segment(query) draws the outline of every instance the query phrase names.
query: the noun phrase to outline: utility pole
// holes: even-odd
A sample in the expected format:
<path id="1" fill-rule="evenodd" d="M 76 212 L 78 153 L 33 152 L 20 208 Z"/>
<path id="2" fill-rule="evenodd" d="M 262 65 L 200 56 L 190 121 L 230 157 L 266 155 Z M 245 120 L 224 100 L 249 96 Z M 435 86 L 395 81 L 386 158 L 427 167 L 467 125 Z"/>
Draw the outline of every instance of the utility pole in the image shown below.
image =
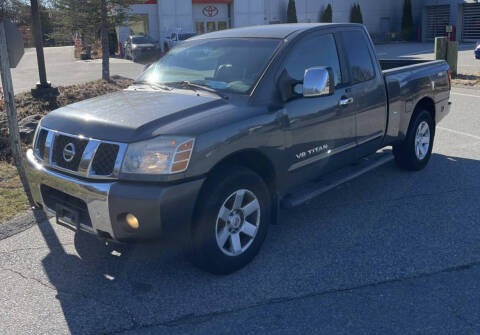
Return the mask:
<path id="1" fill-rule="evenodd" d="M 109 39 L 108 33 L 109 34 L 107 6 L 106 0 L 101 0 L 101 16 L 102 24 L 101 31 L 102 53 L 102 79 L 106 81 L 110 81 L 109 56 L 110 58 Z"/>
<path id="2" fill-rule="evenodd" d="M 38 0 L 31 0 L 31 9 L 33 28 L 35 45 L 36 49 L 38 67 L 40 82 L 36 87 L 42 88 L 46 88 L 51 86 L 47 81 L 45 63 L 43 48 L 43 37 L 40 20 L 38 4 Z"/>
<path id="3" fill-rule="evenodd" d="M 54 96 L 58 95 L 58 88 L 51 88 L 51 83 L 47 81 L 47 77 L 46 73 L 45 62 L 43 47 L 43 36 L 40 19 L 39 11 L 38 0 L 30 0 L 34 38 L 36 50 L 38 67 L 40 83 L 37 83 L 36 88 L 31 91 L 33 96 Z"/>

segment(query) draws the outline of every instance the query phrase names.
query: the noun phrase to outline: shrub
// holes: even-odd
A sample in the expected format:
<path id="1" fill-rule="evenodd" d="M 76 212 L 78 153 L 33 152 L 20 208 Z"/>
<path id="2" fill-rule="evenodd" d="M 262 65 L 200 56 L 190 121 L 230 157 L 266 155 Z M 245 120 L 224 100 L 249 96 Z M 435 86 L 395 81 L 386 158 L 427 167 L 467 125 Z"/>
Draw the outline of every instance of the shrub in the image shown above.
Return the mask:
<path id="1" fill-rule="evenodd" d="M 289 0 L 287 12 L 287 22 L 290 23 L 298 23 L 296 10 L 295 0 Z"/>
<path id="2" fill-rule="evenodd" d="M 320 22 L 326 23 L 330 23 L 333 22 L 333 14 L 331 4 L 328 4 L 321 14 L 321 17 Z"/>
<path id="3" fill-rule="evenodd" d="M 404 39 L 407 40 L 411 40 L 413 35 L 413 24 L 412 7 L 411 0 L 405 0 L 404 3 L 403 11 L 402 24 L 402 34 Z"/>
<path id="4" fill-rule="evenodd" d="M 351 9 L 350 18 L 350 22 L 353 23 L 358 23 L 363 24 L 363 17 L 361 11 L 360 4 L 358 3 L 354 3 Z"/>

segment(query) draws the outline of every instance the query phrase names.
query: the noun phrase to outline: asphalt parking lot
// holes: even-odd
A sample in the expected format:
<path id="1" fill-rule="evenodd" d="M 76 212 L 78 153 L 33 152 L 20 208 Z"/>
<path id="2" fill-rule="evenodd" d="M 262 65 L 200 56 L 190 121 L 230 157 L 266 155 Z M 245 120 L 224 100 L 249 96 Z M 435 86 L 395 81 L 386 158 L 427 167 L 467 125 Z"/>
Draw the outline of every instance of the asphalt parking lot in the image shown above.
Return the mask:
<path id="1" fill-rule="evenodd" d="M 74 58 L 74 54 L 73 47 L 50 47 L 44 49 L 47 77 L 53 86 L 66 86 L 101 79 L 101 59 L 96 60 L 84 61 L 78 60 Z M 25 49 L 25 54 L 16 68 L 12 69 L 13 84 L 15 93 L 21 93 L 29 90 L 34 87 L 39 80 L 36 53 L 35 49 Z M 143 69 L 144 65 L 136 63 L 123 59 L 111 58 L 110 63 L 110 67 L 111 75 L 119 75 L 125 77 L 134 79 L 140 74 Z"/>
<path id="2" fill-rule="evenodd" d="M 480 334 L 480 139 L 479 90 L 455 88 L 452 95 L 453 109 L 449 116 L 439 125 L 431 162 L 425 170 L 415 173 L 402 171 L 391 162 L 300 207 L 281 213 L 281 223 L 270 227 L 269 235 L 259 256 L 243 270 L 229 276 L 214 276 L 198 270 L 185 261 L 175 241 L 110 249 L 100 248 L 94 239 L 76 239 L 73 231 L 53 223 L 44 222 L 12 237 L 0 241 L 0 334 L 254 334 L 258 333 L 393 334 Z"/>

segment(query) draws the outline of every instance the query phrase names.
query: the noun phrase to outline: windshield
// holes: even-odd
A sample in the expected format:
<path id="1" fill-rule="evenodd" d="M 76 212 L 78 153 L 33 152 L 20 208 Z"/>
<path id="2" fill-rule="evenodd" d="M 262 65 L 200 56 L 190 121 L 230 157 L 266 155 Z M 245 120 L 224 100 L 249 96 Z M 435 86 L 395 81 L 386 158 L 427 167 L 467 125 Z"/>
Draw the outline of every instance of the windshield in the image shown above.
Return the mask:
<path id="1" fill-rule="evenodd" d="M 275 39 L 250 39 L 232 38 L 228 39 L 211 39 L 186 42 L 173 49 L 157 62 L 150 66 L 136 81 L 167 85 L 171 83 L 186 82 L 206 86 L 219 91 L 245 94 L 250 91 L 264 70 L 280 42 Z"/>
<path id="2" fill-rule="evenodd" d="M 143 36 L 141 37 L 133 37 L 132 39 L 132 43 L 135 44 L 142 44 L 155 43 L 155 40 L 147 36 Z"/>

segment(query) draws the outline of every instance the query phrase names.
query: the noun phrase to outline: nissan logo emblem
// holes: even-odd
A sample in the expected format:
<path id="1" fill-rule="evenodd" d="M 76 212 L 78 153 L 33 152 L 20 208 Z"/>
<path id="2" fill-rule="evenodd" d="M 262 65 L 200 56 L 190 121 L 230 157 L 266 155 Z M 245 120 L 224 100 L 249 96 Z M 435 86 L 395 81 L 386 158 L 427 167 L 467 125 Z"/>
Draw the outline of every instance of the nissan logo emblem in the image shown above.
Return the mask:
<path id="1" fill-rule="evenodd" d="M 73 143 L 69 143 L 64 147 L 63 152 L 63 159 L 67 162 L 69 163 L 70 162 L 74 159 L 75 155 L 75 147 Z"/>

